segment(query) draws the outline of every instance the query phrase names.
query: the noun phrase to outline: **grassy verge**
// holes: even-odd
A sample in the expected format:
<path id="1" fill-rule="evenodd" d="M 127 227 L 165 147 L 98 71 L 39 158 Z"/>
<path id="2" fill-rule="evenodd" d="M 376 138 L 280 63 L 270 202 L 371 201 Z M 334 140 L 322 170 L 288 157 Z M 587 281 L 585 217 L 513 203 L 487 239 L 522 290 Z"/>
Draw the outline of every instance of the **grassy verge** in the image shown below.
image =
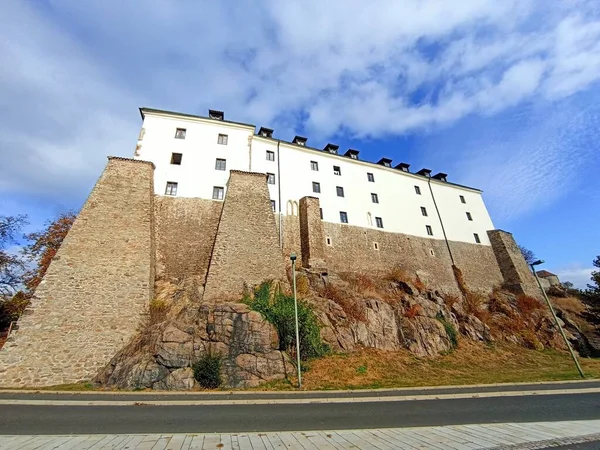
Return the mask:
<path id="1" fill-rule="evenodd" d="M 335 354 L 310 362 L 308 371 L 303 374 L 303 388 L 309 390 L 356 389 L 480 384 L 572 380 L 581 379 L 568 353 L 558 352 L 554 350 L 535 351 L 507 345 L 486 346 L 462 341 L 456 352 L 435 358 L 418 358 L 405 351 L 388 352 L 371 349 L 365 349 L 349 354 Z M 588 378 L 600 378 L 600 359 L 581 358 L 580 362 Z M 295 384 L 288 381 L 279 381 L 263 385 L 258 389 L 279 390 L 293 389 Z"/>

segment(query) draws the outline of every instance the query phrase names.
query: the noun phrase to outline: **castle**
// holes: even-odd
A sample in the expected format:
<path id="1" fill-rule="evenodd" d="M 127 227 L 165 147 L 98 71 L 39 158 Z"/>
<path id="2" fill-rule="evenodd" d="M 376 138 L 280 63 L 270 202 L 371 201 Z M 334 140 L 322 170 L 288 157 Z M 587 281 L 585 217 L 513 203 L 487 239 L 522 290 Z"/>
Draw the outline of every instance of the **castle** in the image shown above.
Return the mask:
<path id="1" fill-rule="evenodd" d="M 358 150 L 350 149 L 340 155 L 338 145 L 328 144 L 321 150 L 309 147 L 306 138 L 297 135 L 290 143 L 273 138 L 273 130 L 225 120 L 223 112 L 210 110 L 207 117 L 141 108 L 143 123 L 133 159 L 112 156 L 48 270 L 18 328 L 0 351 L 0 386 L 45 386 L 91 379 L 133 337 L 152 297 L 155 280 L 165 279 L 177 282 L 192 277 L 198 280 L 205 303 L 239 299 L 243 289 L 267 279 L 285 279 L 290 253 L 298 254 L 301 267 L 326 275 L 328 271 L 380 272 L 399 265 L 441 292 L 459 293 L 464 283 L 472 290 L 489 291 L 500 284 L 516 292 L 536 295 L 535 281 L 511 234 L 494 228 L 482 198 L 481 191 L 449 182 L 446 174 L 423 169 L 413 173 L 407 163 L 394 164 L 386 157 L 375 163 L 360 160 Z"/>

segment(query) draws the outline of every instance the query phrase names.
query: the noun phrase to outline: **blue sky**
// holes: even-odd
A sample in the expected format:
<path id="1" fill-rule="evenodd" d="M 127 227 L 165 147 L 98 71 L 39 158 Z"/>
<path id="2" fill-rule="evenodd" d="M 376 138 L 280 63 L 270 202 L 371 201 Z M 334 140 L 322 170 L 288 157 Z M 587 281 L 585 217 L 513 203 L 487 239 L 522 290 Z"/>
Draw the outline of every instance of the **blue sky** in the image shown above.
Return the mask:
<path id="1" fill-rule="evenodd" d="M 547 261 L 546 268 L 581 286 L 587 282 L 593 258 L 600 253 L 600 147 L 600 7 L 596 1 L 472 0 L 449 2 L 444 0 L 234 1 L 149 0 L 145 2 L 58 0 L 4 0 L 0 6 L 0 214 L 28 213 L 33 230 L 61 211 L 80 208 L 110 155 L 132 156 L 140 126 L 139 105 L 205 115 L 208 108 L 224 110 L 227 118 L 272 127 L 277 138 L 290 139 L 296 134 L 306 135 L 313 146 L 320 147 L 328 142 L 359 149 L 363 158 L 377 160 L 382 156 L 448 173 L 451 181 L 481 188 L 496 227 L 513 232 L 518 241 Z"/>

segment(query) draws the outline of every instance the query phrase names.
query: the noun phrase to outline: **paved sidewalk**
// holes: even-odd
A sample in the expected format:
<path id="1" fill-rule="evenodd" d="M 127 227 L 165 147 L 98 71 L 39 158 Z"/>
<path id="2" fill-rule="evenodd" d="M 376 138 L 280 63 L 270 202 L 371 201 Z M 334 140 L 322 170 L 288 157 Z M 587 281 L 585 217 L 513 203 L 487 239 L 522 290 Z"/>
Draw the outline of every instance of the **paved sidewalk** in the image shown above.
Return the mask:
<path id="1" fill-rule="evenodd" d="M 541 449 L 550 446 L 600 440 L 600 420 L 582 421 L 518 423 L 403 428 L 358 430 L 299 432 L 283 432 L 220 434 L 90 435 L 50 436 L 0 436 L 0 448 L 10 450 L 54 449 L 63 450 L 88 449 L 174 450 L 209 449 L 213 450 L 226 449 L 252 450 L 273 449 L 303 449 L 307 450 L 334 449 L 452 449 L 456 450 L 493 449 Z"/>

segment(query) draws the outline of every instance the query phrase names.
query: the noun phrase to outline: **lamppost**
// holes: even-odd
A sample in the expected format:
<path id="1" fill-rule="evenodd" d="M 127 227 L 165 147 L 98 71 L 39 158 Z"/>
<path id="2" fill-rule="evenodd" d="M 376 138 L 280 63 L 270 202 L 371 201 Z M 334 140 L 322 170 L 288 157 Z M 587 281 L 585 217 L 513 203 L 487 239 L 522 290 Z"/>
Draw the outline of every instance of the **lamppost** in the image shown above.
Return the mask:
<path id="1" fill-rule="evenodd" d="M 551 312 L 556 324 L 565 342 L 573 360 L 581 377 L 585 379 L 585 376 L 574 352 L 559 321 L 554 309 L 547 296 L 545 291 L 542 286 L 536 271 L 535 266 L 545 263 L 543 260 L 538 260 L 530 264 L 530 266 L 536 279 L 537 283 L 548 306 Z"/>
<path id="2" fill-rule="evenodd" d="M 298 313 L 297 297 L 296 286 L 296 258 L 297 258 L 295 253 L 291 253 L 290 257 L 292 264 L 293 293 L 294 300 L 295 316 L 296 347 L 297 355 L 298 389 L 302 388 L 301 369 L 300 346 L 299 332 Z"/>

